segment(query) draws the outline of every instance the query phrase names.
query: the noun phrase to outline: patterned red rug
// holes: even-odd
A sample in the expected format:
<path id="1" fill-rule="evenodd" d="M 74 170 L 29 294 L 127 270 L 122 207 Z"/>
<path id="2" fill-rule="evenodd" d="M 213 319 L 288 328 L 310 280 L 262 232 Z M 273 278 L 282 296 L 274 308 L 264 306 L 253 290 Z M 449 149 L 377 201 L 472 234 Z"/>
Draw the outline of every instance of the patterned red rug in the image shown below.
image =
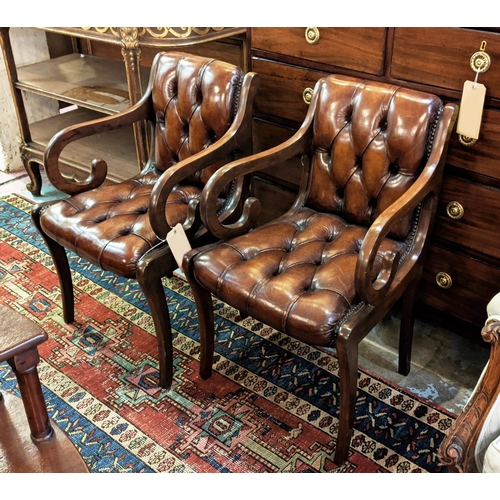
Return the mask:
<path id="1" fill-rule="evenodd" d="M 216 302 L 217 336 L 214 376 L 205 382 L 198 375 L 199 342 L 196 312 L 187 283 L 177 276 L 165 282 L 171 312 L 175 351 L 175 383 L 169 391 L 159 389 L 156 341 L 149 311 L 137 283 L 122 279 L 102 271 L 74 255 L 70 255 L 75 290 L 76 322 L 67 326 L 62 319 L 58 281 L 46 248 L 29 218 L 30 202 L 13 195 L 0 198 L 0 302 L 31 318 L 47 331 L 50 340 L 38 347 L 42 358 L 39 369 L 50 416 L 76 445 L 93 472 L 448 472 L 437 460 L 437 449 L 454 416 L 411 395 L 360 368 L 355 428 L 348 462 L 339 468 L 331 460 L 335 449 L 339 398 L 336 358 L 334 354 L 303 344 L 251 319 L 241 320 L 235 310 L 220 302 Z M 17 393 L 16 379 L 5 362 L 0 367 L 0 389 Z"/>

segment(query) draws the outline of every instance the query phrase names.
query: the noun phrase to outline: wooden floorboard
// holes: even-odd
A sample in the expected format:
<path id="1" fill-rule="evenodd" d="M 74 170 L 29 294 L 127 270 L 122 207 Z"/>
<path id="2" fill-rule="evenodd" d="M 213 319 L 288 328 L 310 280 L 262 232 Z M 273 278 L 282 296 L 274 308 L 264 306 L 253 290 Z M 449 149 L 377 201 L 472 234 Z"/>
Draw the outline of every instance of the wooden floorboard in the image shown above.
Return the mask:
<path id="1" fill-rule="evenodd" d="M 83 459 L 69 438 L 51 421 L 54 431 L 54 436 L 50 439 L 36 444 L 31 440 L 29 428 L 21 398 L 2 392 L 3 397 L 0 403 L 0 473 L 84 473 L 89 471 Z"/>

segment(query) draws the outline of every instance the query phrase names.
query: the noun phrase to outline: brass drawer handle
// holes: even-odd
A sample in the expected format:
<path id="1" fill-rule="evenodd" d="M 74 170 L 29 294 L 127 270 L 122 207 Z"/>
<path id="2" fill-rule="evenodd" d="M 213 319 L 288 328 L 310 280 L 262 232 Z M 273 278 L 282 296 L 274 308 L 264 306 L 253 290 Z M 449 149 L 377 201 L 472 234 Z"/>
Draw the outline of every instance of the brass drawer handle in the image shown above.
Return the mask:
<path id="1" fill-rule="evenodd" d="M 446 212 L 448 216 L 452 219 L 457 220 L 462 218 L 464 214 L 464 209 L 462 205 L 458 202 L 456 201 L 452 201 L 447 204 L 446 208 Z"/>
<path id="2" fill-rule="evenodd" d="M 467 147 L 470 147 L 474 145 L 477 141 L 477 139 L 476 139 L 459 134 L 458 137 L 461 144 Z"/>
<path id="3" fill-rule="evenodd" d="M 450 275 L 444 272 L 438 272 L 436 276 L 436 282 L 438 286 L 444 289 L 449 289 L 452 285 L 452 279 Z"/>
<path id="4" fill-rule="evenodd" d="M 305 38 L 307 42 L 308 43 L 312 45 L 316 44 L 319 42 L 320 36 L 319 29 L 316 27 L 307 27 L 305 31 Z"/>
<path id="5" fill-rule="evenodd" d="M 308 105 L 310 104 L 313 94 L 314 89 L 310 87 L 306 87 L 303 91 L 302 95 L 304 102 Z"/>

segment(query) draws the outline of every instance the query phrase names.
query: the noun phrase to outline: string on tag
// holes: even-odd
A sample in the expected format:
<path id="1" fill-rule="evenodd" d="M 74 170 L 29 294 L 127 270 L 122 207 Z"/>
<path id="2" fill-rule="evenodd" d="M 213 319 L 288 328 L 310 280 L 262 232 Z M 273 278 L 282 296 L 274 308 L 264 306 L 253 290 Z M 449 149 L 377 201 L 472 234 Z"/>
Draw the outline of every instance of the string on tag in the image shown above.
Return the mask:
<path id="1" fill-rule="evenodd" d="M 473 84 L 473 90 L 475 90 L 477 86 L 478 79 L 480 71 L 480 68 L 476 70 L 476 74 Z"/>

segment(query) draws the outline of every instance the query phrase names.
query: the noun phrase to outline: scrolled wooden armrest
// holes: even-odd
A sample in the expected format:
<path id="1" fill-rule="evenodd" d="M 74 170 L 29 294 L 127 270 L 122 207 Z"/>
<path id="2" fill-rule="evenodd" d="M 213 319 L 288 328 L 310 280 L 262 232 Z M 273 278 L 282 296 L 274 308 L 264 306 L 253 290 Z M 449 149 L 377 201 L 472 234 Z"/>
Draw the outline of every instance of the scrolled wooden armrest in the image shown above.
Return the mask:
<path id="1" fill-rule="evenodd" d="M 260 210 L 260 201 L 252 196 L 245 200 L 240 218 L 232 224 L 223 224 L 223 220 L 217 213 L 217 200 L 220 193 L 228 183 L 236 179 L 279 164 L 295 156 L 307 154 L 310 142 L 310 132 L 318 93 L 315 92 L 307 114 L 301 127 L 291 138 L 279 145 L 267 150 L 227 164 L 216 172 L 207 183 L 202 193 L 200 201 L 200 214 L 204 225 L 216 238 L 226 240 L 246 233 L 255 227 Z"/>
<path id="2" fill-rule="evenodd" d="M 152 227 L 156 234 L 161 240 L 165 240 L 168 233 L 171 229 L 166 218 L 165 207 L 169 196 L 176 185 L 189 176 L 224 159 L 234 152 L 244 155 L 250 154 L 249 147 L 251 147 L 251 136 L 252 106 L 259 82 L 259 78 L 256 73 L 250 72 L 245 75 L 240 94 L 240 103 L 235 119 L 223 137 L 210 147 L 180 162 L 163 173 L 152 191 L 149 209 L 149 216 Z M 187 217 L 183 225 L 186 231 L 190 230 L 193 226 L 198 203 L 193 201 L 189 208 Z M 222 218 L 226 217 L 235 209 L 237 194 L 225 208 Z M 238 192 L 238 188 L 234 191 Z"/>
<path id="3" fill-rule="evenodd" d="M 239 219 L 232 224 L 224 225 L 217 214 L 216 203 L 220 193 L 228 183 L 238 178 L 277 164 L 303 152 L 304 148 L 300 141 L 294 142 L 287 141 L 281 145 L 264 152 L 257 154 L 229 163 L 217 171 L 210 179 L 203 191 L 200 201 L 200 212 L 203 223 L 211 233 L 219 239 L 228 239 L 246 233 L 255 226 L 260 210 L 260 201 L 253 197 L 246 199 L 243 206 L 243 211 Z"/>
<path id="4" fill-rule="evenodd" d="M 382 242 L 393 227 L 400 222 L 402 218 L 411 214 L 420 203 L 424 202 L 423 210 L 427 210 L 427 205 L 432 212 L 431 204 L 436 202 L 437 192 L 441 182 L 447 144 L 456 119 L 458 107 L 452 104 L 447 104 L 444 109 L 437 129 L 433 148 L 427 163 L 419 177 L 411 187 L 394 203 L 380 214 L 371 226 L 365 237 L 358 257 L 355 274 L 355 281 L 356 291 L 361 300 L 367 304 L 376 305 L 382 301 L 389 290 L 396 276 L 400 259 L 399 253 L 391 252 L 384 255 L 381 271 L 373 283 L 370 272 Z M 428 216 L 423 233 L 416 238 L 414 254 L 419 255 L 422 250 L 428 228 L 432 219 Z"/>
<path id="5" fill-rule="evenodd" d="M 127 110 L 114 115 L 70 126 L 60 131 L 52 137 L 44 153 L 44 166 L 49 180 L 56 188 L 68 194 L 73 195 L 98 187 L 104 182 L 107 174 L 107 163 L 101 159 L 94 159 L 91 164 L 89 176 L 84 182 L 68 181 L 61 173 L 59 167 L 59 157 L 64 148 L 72 142 L 82 138 L 121 128 L 147 118 L 149 111 L 149 102 L 145 95 L 138 103 Z"/>
<path id="6" fill-rule="evenodd" d="M 477 468 L 475 461 L 476 447 L 481 431 L 490 411 L 500 396 L 500 322 L 496 321 L 491 322 L 487 321 L 481 332 L 483 339 L 491 345 L 489 360 L 485 371 L 473 392 L 469 400 L 446 436 L 443 440 L 438 451 L 438 456 L 441 462 L 453 472 L 476 472 Z"/>

